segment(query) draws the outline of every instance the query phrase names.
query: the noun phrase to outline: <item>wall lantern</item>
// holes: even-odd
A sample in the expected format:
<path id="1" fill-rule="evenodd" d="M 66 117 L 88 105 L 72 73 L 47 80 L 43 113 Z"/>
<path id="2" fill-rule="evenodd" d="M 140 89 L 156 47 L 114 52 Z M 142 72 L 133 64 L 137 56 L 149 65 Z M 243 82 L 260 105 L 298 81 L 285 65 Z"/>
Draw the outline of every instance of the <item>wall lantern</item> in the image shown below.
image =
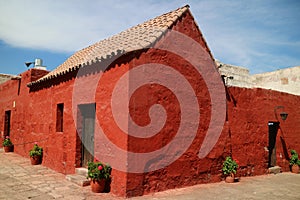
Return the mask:
<path id="1" fill-rule="evenodd" d="M 288 113 L 284 112 L 281 112 L 280 115 L 281 119 L 284 121 L 287 119 Z"/>
<path id="2" fill-rule="evenodd" d="M 276 106 L 274 109 L 274 113 L 277 120 L 278 120 L 277 113 L 277 109 L 282 109 L 283 111 L 279 114 L 282 120 L 285 121 L 287 119 L 288 113 L 284 112 L 284 106 Z"/>

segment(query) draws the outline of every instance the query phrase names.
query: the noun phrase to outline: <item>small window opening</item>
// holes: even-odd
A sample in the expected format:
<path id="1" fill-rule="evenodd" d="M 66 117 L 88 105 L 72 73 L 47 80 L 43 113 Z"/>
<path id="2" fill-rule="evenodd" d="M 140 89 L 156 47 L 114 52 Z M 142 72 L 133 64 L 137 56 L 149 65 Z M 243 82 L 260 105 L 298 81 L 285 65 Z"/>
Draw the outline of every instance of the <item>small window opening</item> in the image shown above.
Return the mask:
<path id="1" fill-rule="evenodd" d="M 61 104 L 57 104 L 57 111 L 56 126 L 56 132 L 63 132 L 63 115 L 64 105 L 62 102 Z"/>
<path id="2" fill-rule="evenodd" d="M 7 111 L 5 111 L 4 127 L 4 136 L 10 136 L 10 131 L 11 121 L 10 123 L 11 119 L 11 111 L 9 110 Z"/>

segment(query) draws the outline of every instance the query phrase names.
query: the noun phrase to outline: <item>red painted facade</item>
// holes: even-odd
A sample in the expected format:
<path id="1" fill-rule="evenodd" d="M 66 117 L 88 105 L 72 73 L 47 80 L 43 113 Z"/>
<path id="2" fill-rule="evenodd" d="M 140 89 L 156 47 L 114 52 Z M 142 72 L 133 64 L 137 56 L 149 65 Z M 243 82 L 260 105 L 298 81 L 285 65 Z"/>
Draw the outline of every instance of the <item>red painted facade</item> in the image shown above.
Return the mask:
<path id="1" fill-rule="evenodd" d="M 113 120 L 111 105 L 112 92 L 117 81 L 127 72 L 142 64 L 155 62 L 170 66 L 180 72 L 190 83 L 198 99 L 201 115 L 196 136 L 192 143 L 184 154 L 173 163 L 162 169 L 145 173 L 128 173 L 113 169 L 112 174 L 111 192 L 119 196 L 136 196 L 178 187 L 182 187 L 202 183 L 222 181 L 222 164 L 227 154 L 238 160 L 239 165 L 238 176 L 245 176 L 259 175 L 267 173 L 269 159 L 268 146 L 268 121 L 278 121 L 275 117 L 274 110 L 275 106 L 284 106 L 286 111 L 289 115 L 285 122 L 280 121 L 280 128 L 277 135 L 276 147 L 277 163 L 285 171 L 289 170 L 288 160 L 289 150 L 294 148 L 300 153 L 300 125 L 299 96 L 263 89 L 251 89 L 232 87 L 226 88 L 227 118 L 220 137 L 212 151 L 203 159 L 199 159 L 198 154 L 211 118 L 211 101 L 207 87 L 201 75 L 194 70 L 192 64 L 175 54 L 153 48 L 147 50 L 137 51 L 124 55 L 116 60 L 102 73 L 100 69 L 108 67 L 95 64 L 87 67 L 91 70 L 85 75 L 76 77 L 78 71 L 74 71 L 36 86 L 29 88 L 27 84 L 46 74 L 45 70 L 31 69 L 21 74 L 21 79 L 8 81 L 0 85 L 0 120 L 2 136 L 4 136 L 4 117 L 5 111 L 11 111 L 10 135 L 15 147 L 15 152 L 26 157 L 34 142 L 38 142 L 44 149 L 43 165 L 65 174 L 74 173 L 76 167 L 81 166 L 81 148 L 80 131 L 76 129 L 76 124 L 79 120 L 77 107 L 73 105 L 75 99 L 82 104 L 96 103 L 96 118 L 109 140 L 125 151 L 145 153 L 159 149 L 170 142 L 176 134 L 179 125 L 181 112 L 179 103 L 176 97 L 169 89 L 158 84 L 148 84 L 137 89 L 130 98 L 129 107 L 131 118 L 142 127 L 150 122 L 148 111 L 153 104 L 159 103 L 166 109 L 167 117 L 166 123 L 159 133 L 147 139 L 133 137 L 123 133 Z M 210 54 L 203 38 L 191 15 L 188 13 L 173 26 L 173 30 L 181 32 L 199 43 Z M 64 103 L 63 120 L 63 131 L 56 131 L 57 111 L 57 104 Z M 105 148 L 101 139 L 95 133 L 95 155 L 100 161 L 103 154 L 100 148 Z M 73 93 L 75 78 L 79 79 L 82 87 L 80 98 Z M 155 45 L 166 44 L 170 42 L 168 33 Z M 128 157 L 118 157 L 118 155 L 111 155 L 127 163 L 135 159 Z M 95 98 L 89 98 L 90 88 L 96 88 Z M 102 74 L 99 85 L 90 84 Z M 159 73 L 165 73 L 163 67 Z"/>

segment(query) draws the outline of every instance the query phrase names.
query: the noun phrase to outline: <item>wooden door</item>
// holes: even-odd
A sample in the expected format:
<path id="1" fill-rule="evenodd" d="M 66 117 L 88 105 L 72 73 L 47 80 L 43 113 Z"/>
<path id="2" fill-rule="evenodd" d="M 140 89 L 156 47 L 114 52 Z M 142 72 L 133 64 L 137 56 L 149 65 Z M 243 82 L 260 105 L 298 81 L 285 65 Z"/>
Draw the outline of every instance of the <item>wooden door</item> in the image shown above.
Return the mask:
<path id="1" fill-rule="evenodd" d="M 86 104 L 84 105 L 80 105 L 80 109 L 82 122 L 82 152 L 81 159 L 82 157 L 82 162 L 81 162 L 83 167 L 86 167 L 89 161 L 93 161 L 94 157 L 94 138 L 95 118 L 95 104 Z"/>

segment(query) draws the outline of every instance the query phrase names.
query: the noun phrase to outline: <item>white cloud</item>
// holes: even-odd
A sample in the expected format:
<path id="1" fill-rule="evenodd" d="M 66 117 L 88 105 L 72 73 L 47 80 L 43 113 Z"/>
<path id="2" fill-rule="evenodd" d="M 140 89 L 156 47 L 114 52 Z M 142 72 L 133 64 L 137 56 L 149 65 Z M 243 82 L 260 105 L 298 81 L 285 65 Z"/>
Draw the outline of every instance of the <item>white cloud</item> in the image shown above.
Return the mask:
<path id="1" fill-rule="evenodd" d="M 117 33 L 134 25 L 155 16 L 152 12 L 161 14 L 166 11 L 165 6 L 161 8 L 161 4 L 145 3 L 141 1 L 66 1 L 33 1 L 35 0 L 21 1 L 12 0 L 6 2 L 2 1 L 0 4 L 0 25 L 1 29 L 0 34 L 0 39 L 13 46 L 29 48 L 44 49 L 55 51 L 64 51 L 68 52 L 77 50 Z M 137 11 L 138 8 L 146 7 L 145 12 Z"/>
<path id="2" fill-rule="evenodd" d="M 41 1 L 33 0 L 12 0 L 0 2 L 0 39 L 13 46 L 37 49 L 44 49 L 57 52 L 73 52 L 151 18 L 185 5 L 186 1 L 160 1 L 156 0 L 142 1 L 137 0 L 127 1 L 118 0 L 110 1 L 75 0 L 55 1 L 45 0 Z M 296 65 L 300 64 L 299 52 L 300 46 L 300 33 L 298 20 L 300 16 L 298 9 L 300 5 L 297 1 L 290 0 L 286 2 L 278 0 L 273 1 L 269 0 L 263 1 L 256 0 L 252 1 L 238 1 L 228 0 L 224 1 L 214 0 L 191 0 L 187 2 L 191 6 L 191 10 L 213 53 L 215 58 L 228 63 L 249 67 L 253 73 L 264 68 Z"/>

